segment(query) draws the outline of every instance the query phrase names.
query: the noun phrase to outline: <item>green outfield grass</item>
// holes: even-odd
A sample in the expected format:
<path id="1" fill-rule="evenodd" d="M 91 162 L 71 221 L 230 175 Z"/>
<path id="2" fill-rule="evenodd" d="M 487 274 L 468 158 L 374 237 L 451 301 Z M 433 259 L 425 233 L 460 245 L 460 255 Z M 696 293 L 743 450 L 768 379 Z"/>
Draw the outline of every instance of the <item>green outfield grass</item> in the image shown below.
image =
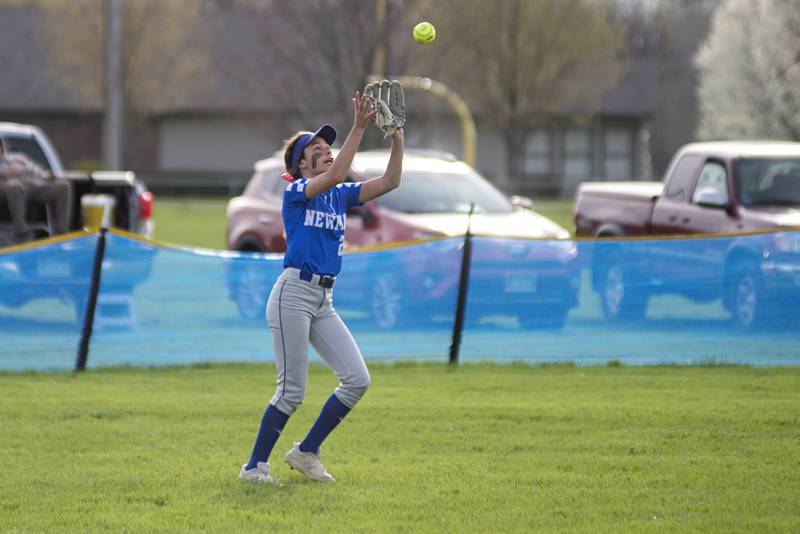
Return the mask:
<path id="1" fill-rule="evenodd" d="M 570 234 L 574 234 L 574 223 L 572 214 L 573 202 L 571 199 L 534 199 L 534 210 L 543 215 L 551 219 L 568 230 Z"/>
<path id="2" fill-rule="evenodd" d="M 93 371 L 82 374 L 0 374 L 0 472 L 0 532 L 692 532 L 797 532 L 800 520 L 800 369 L 727 367 L 607 367 L 467 365 L 451 371 L 441 364 L 372 365 L 373 389 L 324 445 L 323 460 L 339 481 L 335 486 L 307 482 L 280 461 L 293 440 L 301 439 L 336 382 L 329 370 L 312 366 L 307 401 L 289 423 L 272 459 L 274 473 L 284 481 L 281 487 L 246 484 L 235 479 L 241 464 L 246 460 L 265 404 L 271 395 L 274 369 L 263 364 Z"/>
<path id="3" fill-rule="evenodd" d="M 226 249 L 226 215 L 227 197 L 165 197 L 157 196 L 154 203 L 155 239 L 172 244 L 214 249 Z"/>
<path id="4" fill-rule="evenodd" d="M 154 237 L 158 240 L 173 244 L 215 249 L 225 249 L 226 215 L 227 197 L 160 197 L 156 198 L 154 211 L 155 229 Z M 535 200 L 535 209 L 563 226 L 572 233 L 573 229 L 571 210 L 572 200 L 544 199 L 546 200 Z"/>

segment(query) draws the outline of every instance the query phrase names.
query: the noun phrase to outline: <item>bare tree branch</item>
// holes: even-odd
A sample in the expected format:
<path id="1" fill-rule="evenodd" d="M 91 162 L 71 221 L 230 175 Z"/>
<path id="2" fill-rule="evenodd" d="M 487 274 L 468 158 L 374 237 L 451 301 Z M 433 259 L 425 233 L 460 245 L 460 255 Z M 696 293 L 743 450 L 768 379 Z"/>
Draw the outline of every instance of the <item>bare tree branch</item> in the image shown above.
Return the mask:
<path id="1" fill-rule="evenodd" d="M 123 3 L 123 69 L 124 87 L 130 111 L 143 112 L 172 108 L 190 99 L 194 91 L 200 90 L 209 74 L 205 50 L 200 48 L 202 32 L 198 30 L 199 3 L 193 2 L 164 2 L 157 0 L 138 0 Z M 38 0 L 43 30 L 39 38 L 50 52 L 48 68 L 55 73 L 53 77 L 71 91 L 93 100 L 103 100 L 104 14 L 104 2 L 100 0 Z"/>
<path id="2" fill-rule="evenodd" d="M 513 175 L 521 174 L 525 140 L 529 133 L 549 118 L 569 114 L 568 108 L 578 105 L 591 108 L 591 103 L 620 78 L 623 62 L 623 31 L 613 20 L 612 14 L 602 5 L 590 0 L 507 0 L 495 3 L 478 0 L 444 0 L 435 4 L 443 34 L 452 38 L 440 52 L 439 64 L 452 66 L 444 75 L 450 84 L 461 89 L 474 107 L 480 110 L 505 136 L 509 172 Z"/>

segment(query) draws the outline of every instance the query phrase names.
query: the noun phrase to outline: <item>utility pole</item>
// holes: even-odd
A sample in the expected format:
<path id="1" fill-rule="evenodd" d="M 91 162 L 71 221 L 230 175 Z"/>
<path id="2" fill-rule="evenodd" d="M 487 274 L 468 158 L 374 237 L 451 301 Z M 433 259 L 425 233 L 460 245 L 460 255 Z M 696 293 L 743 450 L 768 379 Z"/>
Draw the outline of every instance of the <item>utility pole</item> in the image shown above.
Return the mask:
<path id="1" fill-rule="evenodd" d="M 122 57 L 122 0 L 105 0 L 105 97 L 104 134 L 104 167 L 109 170 L 122 170 L 122 156 L 123 118 Z"/>
<path id="2" fill-rule="evenodd" d="M 378 30 L 377 45 L 375 52 L 372 72 L 380 80 L 385 76 L 386 62 L 385 31 L 385 24 L 387 12 L 387 0 L 375 0 L 376 4 L 375 21 Z"/>

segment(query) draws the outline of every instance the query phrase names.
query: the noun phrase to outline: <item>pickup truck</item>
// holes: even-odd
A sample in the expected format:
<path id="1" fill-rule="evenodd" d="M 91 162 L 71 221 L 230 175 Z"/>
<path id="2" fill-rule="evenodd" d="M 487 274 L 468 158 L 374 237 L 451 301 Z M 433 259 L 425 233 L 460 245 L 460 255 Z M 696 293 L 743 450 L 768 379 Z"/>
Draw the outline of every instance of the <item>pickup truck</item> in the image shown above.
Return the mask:
<path id="1" fill-rule="evenodd" d="M 112 226 L 150 237 L 154 228 L 151 218 L 153 203 L 152 195 L 141 181 L 131 171 L 100 171 L 94 172 L 70 171 L 65 170 L 60 157 L 53 144 L 42 130 L 36 126 L 5 122 L 0 122 L 0 135 L 8 152 L 22 152 L 31 158 L 46 170 L 51 171 L 56 178 L 68 180 L 72 183 L 73 195 L 73 203 L 71 222 L 71 229 L 76 230 L 81 228 L 81 198 L 83 194 L 92 193 L 110 194 L 116 198 L 115 219 Z M 32 225 L 40 230 L 35 237 L 47 237 L 47 228 L 46 211 L 41 206 L 31 205 L 29 211 L 29 218 Z M 10 229 L 10 220 L 5 201 L 0 199 L 0 247 L 9 244 L 7 235 Z"/>
<path id="2" fill-rule="evenodd" d="M 729 239 L 703 241 L 702 250 L 687 246 L 673 254 L 663 240 L 637 241 L 637 258 L 625 257 L 632 247 L 612 242 L 595 247 L 591 260 L 593 289 L 599 294 L 605 317 L 616 320 L 637 320 L 645 316 L 649 298 L 656 294 L 679 294 L 698 302 L 710 302 L 720 298 L 738 327 L 745 329 L 768 323 L 780 311 L 775 302 L 800 304 L 800 232 L 779 232 L 800 228 L 800 143 L 745 141 L 692 143 L 681 147 L 672 158 L 662 182 L 584 182 L 576 191 L 574 211 L 576 237 L 621 238 L 632 236 L 685 236 L 693 234 L 731 234 Z"/>
<path id="3" fill-rule="evenodd" d="M 71 181 L 73 191 L 73 202 L 70 230 L 78 230 L 82 228 L 81 197 L 85 194 L 109 194 L 116 199 L 116 207 L 111 226 L 150 237 L 153 230 L 152 214 L 153 197 L 142 182 L 130 171 L 108 171 L 86 172 L 65 170 L 58 152 L 44 132 L 36 126 L 5 122 L 0 122 L 0 135 L 8 152 L 23 152 L 54 175 L 55 179 Z M 0 306 L 17 308 L 32 300 L 44 297 L 57 297 L 71 302 L 75 308 L 77 319 L 81 320 L 86 297 L 85 292 L 91 273 L 75 254 L 61 254 L 58 266 L 29 253 L 4 255 L 0 272 L 0 286 L 11 287 L 14 291 L 0 291 Z M 116 294 L 131 294 L 133 287 L 148 277 L 151 262 L 139 263 L 137 267 L 128 267 L 126 261 L 114 261 L 113 252 L 108 251 L 105 264 L 112 267 L 103 270 L 103 287 Z M 49 237 L 50 227 L 46 206 L 30 202 L 28 212 L 29 224 L 34 231 L 34 238 Z M 13 230 L 5 199 L 0 197 L 0 255 L 5 246 L 12 245 Z"/>

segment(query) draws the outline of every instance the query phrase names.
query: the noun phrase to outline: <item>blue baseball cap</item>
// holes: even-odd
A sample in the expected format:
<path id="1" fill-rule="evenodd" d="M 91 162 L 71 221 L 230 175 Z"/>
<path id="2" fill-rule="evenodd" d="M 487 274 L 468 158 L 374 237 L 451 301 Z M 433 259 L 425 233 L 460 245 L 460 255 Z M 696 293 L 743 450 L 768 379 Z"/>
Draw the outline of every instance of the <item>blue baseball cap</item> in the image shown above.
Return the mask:
<path id="1" fill-rule="evenodd" d="M 298 165 L 304 150 L 315 137 L 321 137 L 330 145 L 332 145 L 336 138 L 337 134 L 336 130 L 329 124 L 323 124 L 318 130 L 312 133 L 306 133 L 299 137 L 294 146 L 292 156 L 292 174 L 296 176 L 298 173 Z"/>

